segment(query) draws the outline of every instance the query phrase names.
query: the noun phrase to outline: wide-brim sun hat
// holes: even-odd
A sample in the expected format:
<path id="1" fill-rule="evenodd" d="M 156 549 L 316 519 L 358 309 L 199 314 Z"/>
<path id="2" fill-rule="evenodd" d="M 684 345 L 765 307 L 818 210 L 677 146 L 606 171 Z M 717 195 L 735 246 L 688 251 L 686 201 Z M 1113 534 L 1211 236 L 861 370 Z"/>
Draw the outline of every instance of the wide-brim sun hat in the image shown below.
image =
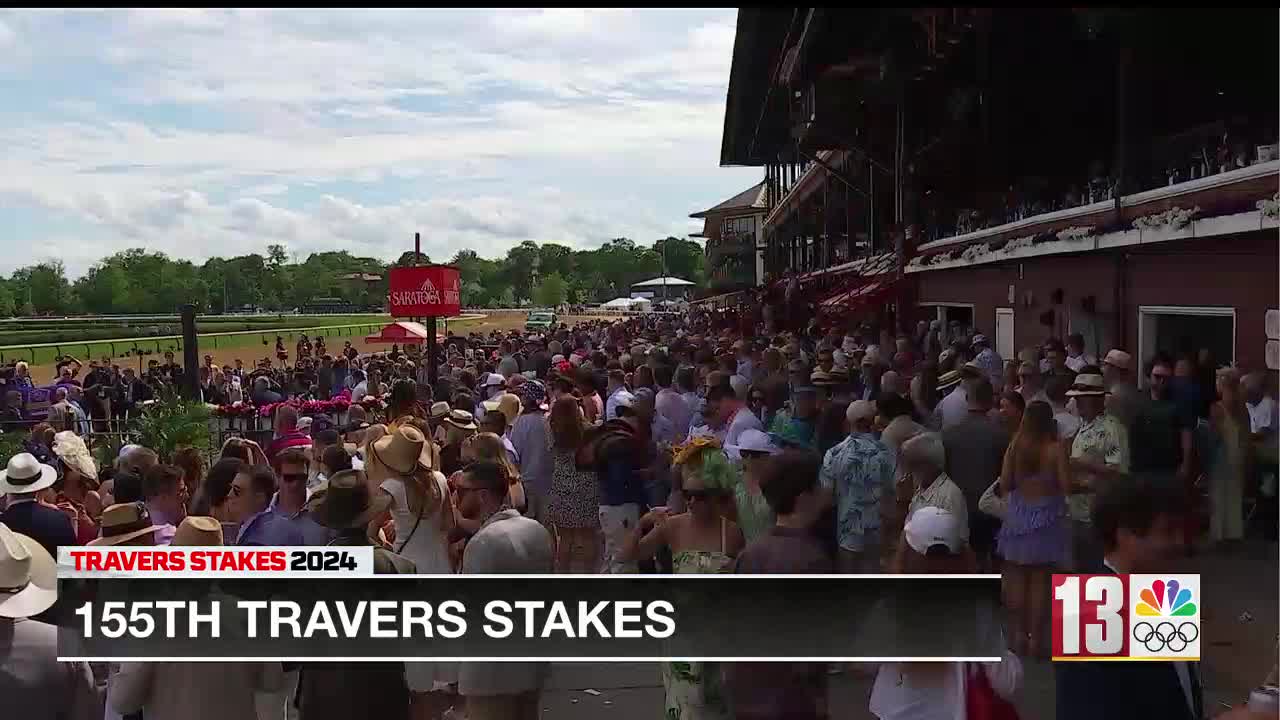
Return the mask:
<path id="1" fill-rule="evenodd" d="M 334 474 L 328 481 L 323 493 L 316 493 L 306 506 L 310 517 L 323 527 L 338 530 L 365 527 L 389 508 L 392 502 L 391 496 L 385 492 L 372 493 L 369 484 L 361 473 L 354 470 L 345 470 Z"/>
<path id="2" fill-rule="evenodd" d="M 951 370 L 939 376 L 936 389 L 941 390 L 948 389 L 961 383 L 962 377 L 962 373 L 958 370 Z"/>
<path id="3" fill-rule="evenodd" d="M 430 470 L 434 467 L 434 462 L 429 440 L 413 425 L 401 425 L 391 432 L 368 445 L 366 449 L 366 471 L 374 482 L 385 478 L 375 477 L 384 469 L 401 476 L 409 475 L 420 469 Z"/>
<path id="4" fill-rule="evenodd" d="M 220 546 L 224 545 L 224 534 L 222 525 L 216 518 L 205 516 L 187 516 L 178 526 L 170 543 L 171 547 L 199 547 Z"/>
<path id="5" fill-rule="evenodd" d="M 1107 393 L 1105 383 L 1103 376 L 1095 374 L 1081 374 L 1076 377 L 1072 386 L 1066 393 L 1066 397 L 1097 396 L 1105 396 Z"/>
<path id="6" fill-rule="evenodd" d="M 15 619 L 29 618 L 45 611 L 54 605 L 57 599 L 56 563 L 50 554 L 34 538 L 12 531 L 6 524 L 0 523 L 0 617 Z"/>
<path id="7" fill-rule="evenodd" d="M 57 479 L 57 470 L 53 466 L 39 462 L 35 456 L 27 452 L 15 454 L 9 461 L 5 470 L 0 471 L 0 494 L 18 494 L 31 493 L 51 487 Z"/>
<path id="8" fill-rule="evenodd" d="M 754 429 L 749 429 L 742 432 L 736 444 L 728 444 L 723 447 L 726 453 L 732 460 L 742 459 L 742 452 L 774 455 L 781 452 L 780 448 L 767 433 Z"/>
<path id="9" fill-rule="evenodd" d="M 55 435 L 52 451 L 63 463 L 84 477 L 96 483 L 97 477 L 97 466 L 83 439 L 70 430 L 60 432 Z"/>
<path id="10" fill-rule="evenodd" d="M 443 419 L 443 422 L 455 427 L 466 430 L 476 430 L 477 427 L 473 413 L 469 411 L 460 409 L 451 410 Z"/>
<path id="11" fill-rule="evenodd" d="M 89 542 L 90 546 L 114 546 L 129 542 L 144 535 L 162 529 L 164 525 L 154 524 L 144 503 L 140 502 L 131 502 L 112 505 L 104 509 L 100 518 L 101 528 L 101 536 Z"/>

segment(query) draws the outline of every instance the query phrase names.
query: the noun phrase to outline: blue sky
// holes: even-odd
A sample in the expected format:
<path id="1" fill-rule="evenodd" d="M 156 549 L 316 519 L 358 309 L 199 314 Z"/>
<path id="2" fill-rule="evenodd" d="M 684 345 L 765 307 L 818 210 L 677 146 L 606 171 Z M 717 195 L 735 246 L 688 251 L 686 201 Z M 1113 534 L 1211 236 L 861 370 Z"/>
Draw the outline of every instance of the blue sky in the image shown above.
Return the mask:
<path id="1" fill-rule="evenodd" d="M 442 261 L 464 247 L 492 257 L 525 240 L 589 247 L 622 234 L 642 242 L 701 229 L 688 216 L 756 183 L 759 170 L 717 167 L 735 16 L 734 10 L 572 10 L 436 11 L 0 11 L 0 274 L 45 259 L 60 258 L 75 277 L 104 255 L 133 246 L 193 259 L 257 251 L 276 241 L 298 256 L 330 248 L 394 259 L 422 231 L 425 251 Z"/>

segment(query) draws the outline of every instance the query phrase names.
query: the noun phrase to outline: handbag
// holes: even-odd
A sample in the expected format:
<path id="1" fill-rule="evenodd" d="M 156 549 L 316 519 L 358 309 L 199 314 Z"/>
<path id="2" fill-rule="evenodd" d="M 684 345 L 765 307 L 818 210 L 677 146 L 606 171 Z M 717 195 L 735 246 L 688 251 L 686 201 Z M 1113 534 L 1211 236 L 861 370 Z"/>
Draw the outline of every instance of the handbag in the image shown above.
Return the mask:
<path id="1" fill-rule="evenodd" d="M 971 663 L 964 663 L 964 680 L 966 720 L 1020 720 L 1017 711 L 1013 704 L 998 695 L 993 689 L 982 665 Z"/>
<path id="2" fill-rule="evenodd" d="M 1008 507 L 1008 500 L 1007 496 L 1001 496 L 997 494 L 999 487 L 999 480 L 997 479 L 983 493 L 978 503 L 978 508 L 981 512 L 1000 519 L 1006 518 Z"/>

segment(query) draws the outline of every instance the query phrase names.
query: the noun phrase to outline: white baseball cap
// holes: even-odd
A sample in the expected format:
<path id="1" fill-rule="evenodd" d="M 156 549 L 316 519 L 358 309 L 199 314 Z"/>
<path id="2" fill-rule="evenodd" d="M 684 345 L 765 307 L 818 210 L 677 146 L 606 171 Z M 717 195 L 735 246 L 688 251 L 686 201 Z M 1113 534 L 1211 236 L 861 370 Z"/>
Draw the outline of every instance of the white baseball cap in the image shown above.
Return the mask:
<path id="1" fill-rule="evenodd" d="M 922 555 L 926 555 L 931 548 L 940 545 L 945 546 L 950 554 L 960 553 L 967 541 L 957 516 L 947 510 L 932 506 L 924 506 L 912 513 L 904 527 L 904 537 L 911 548 Z"/>
<path id="2" fill-rule="evenodd" d="M 752 453 L 765 453 L 771 455 L 776 454 L 782 450 L 773 441 L 768 434 L 760 430 L 749 429 L 742 432 L 737 444 L 729 444 L 725 446 L 725 452 L 732 460 L 740 460 L 742 451 Z"/>

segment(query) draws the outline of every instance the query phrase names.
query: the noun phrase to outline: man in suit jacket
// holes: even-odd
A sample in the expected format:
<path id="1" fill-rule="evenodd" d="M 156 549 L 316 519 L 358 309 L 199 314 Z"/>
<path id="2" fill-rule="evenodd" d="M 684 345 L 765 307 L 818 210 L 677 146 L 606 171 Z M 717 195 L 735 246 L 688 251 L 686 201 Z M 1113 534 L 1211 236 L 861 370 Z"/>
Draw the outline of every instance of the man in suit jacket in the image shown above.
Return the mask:
<path id="1" fill-rule="evenodd" d="M 68 515 L 52 506 L 40 502 L 42 494 L 52 495 L 51 487 L 57 479 L 57 470 L 51 466 L 41 463 L 30 453 L 19 453 L 10 459 L 5 470 L 0 472 L 0 493 L 9 496 L 9 506 L 0 517 L 0 521 L 14 531 L 33 538 L 56 559 L 58 546 L 72 546 L 77 544 L 74 527 Z"/>
<path id="2" fill-rule="evenodd" d="M 1072 662 L 1055 664 L 1057 717 L 1102 720 L 1126 718 L 1160 718 L 1164 720 L 1200 720 L 1205 716 L 1198 662 L 1171 661 L 1167 662 Z M 1101 535 L 1105 553 L 1102 567 L 1081 569 L 1090 573 L 1157 573 L 1169 570 L 1171 562 L 1180 556 L 1182 524 L 1185 506 L 1180 494 L 1139 479 L 1125 477 L 1108 483 L 1097 495 L 1093 515 L 1094 527 Z"/>

